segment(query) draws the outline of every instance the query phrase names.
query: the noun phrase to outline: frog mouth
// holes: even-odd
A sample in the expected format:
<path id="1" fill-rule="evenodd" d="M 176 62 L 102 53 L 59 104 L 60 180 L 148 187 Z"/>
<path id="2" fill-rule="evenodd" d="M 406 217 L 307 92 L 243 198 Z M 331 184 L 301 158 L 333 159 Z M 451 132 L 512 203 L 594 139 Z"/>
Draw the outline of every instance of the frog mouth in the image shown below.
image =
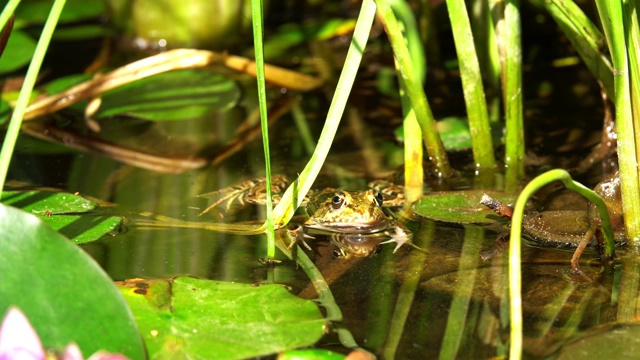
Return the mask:
<path id="1" fill-rule="evenodd" d="M 389 228 L 389 224 L 385 221 L 379 221 L 377 222 L 364 223 L 352 222 L 341 222 L 339 223 L 333 222 L 325 224 L 323 223 L 305 224 L 304 226 L 309 229 L 324 231 L 331 233 L 360 234 L 371 234 L 383 231 Z"/>

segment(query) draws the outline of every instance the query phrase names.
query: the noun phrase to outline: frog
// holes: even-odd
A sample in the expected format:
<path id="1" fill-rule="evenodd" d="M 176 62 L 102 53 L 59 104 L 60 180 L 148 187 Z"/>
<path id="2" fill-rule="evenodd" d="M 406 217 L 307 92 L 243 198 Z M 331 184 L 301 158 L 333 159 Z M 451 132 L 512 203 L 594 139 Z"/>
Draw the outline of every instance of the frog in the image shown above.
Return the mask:
<path id="1" fill-rule="evenodd" d="M 362 191 L 350 191 L 328 188 L 312 191 L 303 199 L 302 205 L 308 215 L 308 219 L 290 231 L 296 240 L 292 245 L 299 242 L 310 249 L 305 240 L 323 236 L 328 237 L 331 243 L 338 249 L 336 255 L 347 258 L 352 257 L 366 257 L 375 253 L 379 245 L 392 242 L 396 243 L 394 253 L 405 244 L 410 243 L 413 235 L 411 231 L 401 222 L 394 218 L 389 209 L 401 207 L 404 203 L 403 187 L 384 180 L 377 180 L 369 183 L 369 189 Z M 227 211 L 235 203 L 242 205 L 246 203 L 264 204 L 266 200 L 266 182 L 264 178 L 243 182 L 235 186 L 199 196 L 218 199 L 201 213 L 202 215 L 225 202 Z M 278 203 L 288 184 L 287 178 L 282 175 L 275 175 L 272 181 L 273 202 Z"/>
<path id="2" fill-rule="evenodd" d="M 574 273 L 580 273 L 579 259 L 587 245 L 595 245 L 600 251 L 603 243 L 602 225 L 597 208 L 593 203 L 589 202 L 585 210 L 553 210 L 531 211 L 527 212 L 523 215 L 522 230 L 539 244 L 564 248 L 576 248 L 571 260 L 571 268 Z M 624 225 L 619 173 L 614 173 L 613 175 L 607 176 L 592 189 L 604 200 L 609 214 L 616 244 L 623 244 L 625 240 Z M 480 202 L 501 216 L 511 218 L 513 208 L 485 195 Z M 490 250 L 482 257 L 489 257 L 493 255 Z M 498 252 L 503 244 L 498 244 Z"/>

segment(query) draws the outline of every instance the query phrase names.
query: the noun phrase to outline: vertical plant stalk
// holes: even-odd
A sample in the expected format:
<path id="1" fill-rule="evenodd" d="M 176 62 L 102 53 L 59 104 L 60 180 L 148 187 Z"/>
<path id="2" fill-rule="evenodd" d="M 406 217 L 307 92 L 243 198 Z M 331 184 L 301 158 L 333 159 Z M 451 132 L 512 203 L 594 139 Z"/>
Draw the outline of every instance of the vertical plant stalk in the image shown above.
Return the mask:
<path id="1" fill-rule="evenodd" d="M 452 359 L 459 358 L 459 354 L 470 355 L 465 351 L 459 352 L 465 330 L 467 319 L 469 316 L 469 309 L 478 269 L 479 257 L 482 242 L 484 238 L 484 229 L 473 225 L 465 226 L 465 234 L 460 257 L 455 290 L 449 311 L 439 357 L 441 359 Z"/>
<path id="2" fill-rule="evenodd" d="M 524 176 L 525 146 L 524 139 L 523 116 L 522 81 L 522 69 L 521 36 L 520 27 L 519 0 L 506 0 L 504 11 L 504 22 L 505 70 L 503 74 L 505 115 L 506 119 L 506 128 L 505 145 L 506 187 L 507 191 L 514 191 L 519 188 Z"/>
<path id="3" fill-rule="evenodd" d="M 392 9 L 396 15 L 401 21 L 403 26 L 403 32 L 407 47 L 411 57 L 415 72 L 422 83 L 425 81 L 426 73 L 426 57 L 424 47 L 420 38 L 420 34 L 418 29 L 417 22 L 414 15 L 414 11 L 408 3 L 407 0 L 387 0 Z"/>
<path id="4" fill-rule="evenodd" d="M 0 15 L 0 29 L 4 29 L 9 20 L 14 13 L 21 0 L 10 0 L 6 5 L 1 14 Z"/>
<path id="5" fill-rule="evenodd" d="M 412 304 L 416 294 L 416 291 L 425 262 L 428 260 L 427 254 L 421 251 L 412 251 L 409 255 L 409 263 L 402 283 L 399 288 L 396 303 L 393 312 L 386 341 L 381 351 L 383 359 L 394 359 L 404 331 Z M 420 232 L 420 236 L 413 239 L 419 248 L 427 249 L 435 234 L 435 222 L 429 221 L 422 225 L 426 228 Z"/>
<path id="6" fill-rule="evenodd" d="M 634 129 L 640 130 L 640 98 L 639 92 L 640 88 L 640 26 L 638 16 L 638 7 L 640 4 L 636 1 L 628 1 L 623 8 L 623 12 L 625 20 L 625 25 L 628 30 L 627 43 L 626 45 L 629 58 L 629 71 L 630 77 L 631 99 L 632 112 L 634 115 L 633 119 Z M 636 146 L 636 157 L 640 159 L 640 146 Z"/>
<path id="7" fill-rule="evenodd" d="M 41 66 L 52 36 L 63 8 L 67 0 L 55 0 L 35 49 L 33 57 L 30 63 L 11 118 L 0 153 L 0 190 L 4 188 L 4 184 L 6 179 L 10 162 L 20 129 L 23 117 L 38 75 Z M 3 11 L 2 17 L 3 27 L 11 14 L 4 19 L 5 11 Z"/>
<path id="8" fill-rule="evenodd" d="M 419 123 L 404 90 L 404 84 L 401 84 L 401 99 L 404 116 L 403 126 L 404 128 L 404 151 L 405 173 L 405 206 L 409 206 L 421 197 L 423 192 L 424 176 L 423 161 L 422 134 Z"/>
<path id="9" fill-rule="evenodd" d="M 376 3 L 372 0 L 364 0 L 362 5 L 353 36 L 338 83 L 337 87 L 332 100 L 323 129 L 320 135 L 316 149 L 310 160 L 300 174 L 297 180 L 287 189 L 279 203 L 274 210 L 275 223 L 280 227 L 289 221 L 311 187 L 321 168 L 327 156 L 345 108 L 348 97 L 354 82 L 371 29 L 376 11 Z"/>
<path id="10" fill-rule="evenodd" d="M 472 142 L 472 149 L 477 173 L 491 174 L 495 169 L 496 164 L 493 150 L 491 134 L 485 96 L 480 68 L 466 6 L 464 0 L 447 0 L 447 6 L 452 28 L 466 104 Z"/>
<path id="11" fill-rule="evenodd" d="M 263 8 L 262 0 L 251 0 L 253 25 L 253 30 L 254 46 L 256 66 L 256 74 L 260 113 L 262 137 L 265 161 L 266 191 L 266 220 L 267 250 L 267 258 L 272 261 L 275 256 L 275 242 L 271 180 L 270 152 L 269 147 L 268 124 L 267 105 L 265 79 L 263 45 Z"/>
<path id="12" fill-rule="evenodd" d="M 414 110 L 411 105 L 411 101 L 407 94 L 406 85 L 402 77 L 398 78 L 400 96 L 403 114 L 404 146 L 404 173 L 405 210 L 422 195 L 424 180 L 422 136 L 422 132 Z M 415 70 L 422 83 L 426 76 L 426 61 L 413 15 L 410 6 L 403 0 L 391 0 L 390 3 L 394 12 L 399 14 L 405 29 L 403 36 L 411 57 Z M 396 59 L 394 63 L 397 73 L 400 73 L 400 67 Z"/>
<path id="13" fill-rule="evenodd" d="M 523 216 L 525 207 L 529 199 L 537 190 L 554 181 L 562 181 L 565 187 L 580 194 L 596 205 L 600 216 L 602 229 L 605 240 L 605 257 L 613 260 L 615 247 L 613 232 L 605 202 L 596 193 L 573 180 L 567 171 L 556 169 L 544 173 L 535 178 L 523 189 L 516 202 L 511 224 L 509 247 L 509 265 L 510 325 L 510 352 L 509 359 L 520 359 L 522 355 L 523 339 L 523 324 L 521 286 L 521 241 Z"/>
<path id="14" fill-rule="evenodd" d="M 613 80 L 613 70 L 611 62 L 607 55 L 602 52 L 606 42 L 604 37 L 598 28 L 572 0 L 552 0 L 543 2 L 549 13 L 554 19 L 560 28 L 570 41 L 591 73 L 601 84 L 608 96 L 613 99 L 615 96 Z"/>
<path id="15" fill-rule="evenodd" d="M 393 50 L 395 59 L 399 65 L 400 75 L 402 78 L 401 84 L 404 83 L 406 88 L 406 92 L 410 99 L 412 107 L 420 124 L 425 143 L 430 159 L 434 164 L 441 177 L 447 177 L 451 175 L 452 171 L 443 145 L 436 128 L 436 123 L 430 108 L 420 80 L 413 67 L 412 61 L 397 20 L 391 8 L 386 0 L 378 0 L 379 14 L 383 21 L 385 30 L 389 37 Z"/>
<path id="16" fill-rule="evenodd" d="M 620 170 L 622 198 L 626 235 L 636 246 L 640 245 L 640 187 L 638 161 L 636 150 L 637 146 L 635 138 L 634 122 L 632 108 L 629 69 L 625 39 L 627 27 L 620 25 L 625 23 L 622 11 L 621 1 L 596 0 L 597 7 L 610 51 L 614 67 L 615 108 L 616 112 L 616 130 L 618 137 L 618 159 Z"/>

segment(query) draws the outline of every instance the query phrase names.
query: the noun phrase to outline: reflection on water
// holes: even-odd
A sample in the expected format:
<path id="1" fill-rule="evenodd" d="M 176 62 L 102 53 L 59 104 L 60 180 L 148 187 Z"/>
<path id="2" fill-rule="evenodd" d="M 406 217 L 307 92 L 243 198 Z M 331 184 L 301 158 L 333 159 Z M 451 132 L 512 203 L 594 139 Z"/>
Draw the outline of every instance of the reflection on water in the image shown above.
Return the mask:
<path id="1" fill-rule="evenodd" d="M 335 247 L 328 241 L 308 241 L 314 250 L 305 250 L 330 286 L 331 291 L 345 318 L 334 327 L 350 330 L 359 345 L 385 358 L 486 358 L 505 355 L 509 344 L 507 277 L 504 253 L 484 262 L 480 253 L 492 249 L 497 233 L 475 226 L 460 227 L 427 221 L 412 225 L 415 244 L 426 251 L 422 252 L 406 246 L 393 253 L 395 243 L 383 245 L 377 253 L 368 257 L 334 257 Z M 163 278 L 184 274 L 219 280 L 254 283 L 273 278 L 275 282 L 289 285 L 293 292 L 304 298 L 316 298 L 316 291 L 302 267 L 279 253 L 283 262 L 271 272 L 258 260 L 266 255 L 265 236 L 246 236 L 225 234 L 203 229 L 171 228 L 147 229 L 135 223 L 144 211 L 184 221 L 233 222 L 265 218 L 254 208 L 232 216 L 222 213 L 197 216 L 208 204 L 196 195 L 235 184 L 240 180 L 237 167 L 232 171 L 215 168 L 175 175 L 164 175 L 120 165 L 110 160 L 90 155 L 75 157 L 70 166 L 67 189 L 117 203 L 121 212 L 129 219 L 122 234 L 85 247 L 116 280 L 136 277 Z M 553 354 L 565 343 L 598 324 L 632 320 L 638 315 L 638 261 L 630 253 L 621 257 L 622 266 L 604 270 L 594 261 L 595 252 L 586 252 L 581 261 L 587 279 L 570 275 L 570 251 L 529 246 L 523 246 L 523 299 L 525 326 L 525 354 L 532 358 L 542 358 Z M 255 161 L 260 155 L 256 153 L 239 155 L 231 161 L 244 166 L 247 173 L 254 173 Z M 328 334 L 321 345 L 346 352 L 335 334 Z"/>
<path id="2" fill-rule="evenodd" d="M 347 328 L 354 336 L 359 345 L 386 358 L 485 358 L 504 355 L 508 348 L 508 317 L 506 255 L 499 255 L 488 261 L 481 260 L 481 251 L 492 246 L 496 233 L 475 226 L 457 227 L 427 221 L 415 226 L 415 243 L 427 252 L 421 252 L 405 246 L 393 254 L 394 244 L 383 245 L 377 254 L 369 257 L 335 257 L 335 247 L 327 241 L 308 241 L 314 251 L 307 251 L 329 284 L 334 297 L 345 319 L 334 326 Z M 591 282 L 570 274 L 571 251 L 523 246 L 523 292 L 525 327 L 525 353 L 534 358 L 549 356 L 582 331 L 599 324 L 617 320 L 616 296 L 612 290 L 614 274 L 607 272 L 599 274 L 600 267 L 588 264 L 596 255 L 592 252 L 586 255 L 582 265 Z M 229 235 L 198 229 L 180 229 L 144 230 L 132 226 L 126 233 L 102 243 L 105 251 L 95 255 L 115 279 L 138 277 L 166 277 L 182 274 L 236 282 L 265 282 L 268 270 L 257 261 L 266 253 L 264 236 Z M 302 268 L 290 261 L 285 261 L 274 270 L 276 282 L 289 285 L 293 292 L 304 298 L 314 298 L 318 295 Z M 328 335 L 322 346 L 339 346 L 334 335 Z"/>

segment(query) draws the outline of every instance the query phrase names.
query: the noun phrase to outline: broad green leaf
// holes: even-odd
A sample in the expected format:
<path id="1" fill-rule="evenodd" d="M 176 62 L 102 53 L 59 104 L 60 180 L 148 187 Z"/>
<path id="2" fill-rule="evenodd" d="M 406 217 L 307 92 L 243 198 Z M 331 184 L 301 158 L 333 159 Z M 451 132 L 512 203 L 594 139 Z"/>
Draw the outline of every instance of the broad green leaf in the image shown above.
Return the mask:
<path id="1" fill-rule="evenodd" d="M 8 122 L 9 119 L 12 112 L 12 110 L 10 106 L 6 101 L 2 100 L 0 100 L 0 126 L 3 125 Z"/>
<path id="2" fill-rule="evenodd" d="M 6 191 L 1 194 L 0 202 L 20 208 L 25 211 L 38 216 L 51 227 L 78 244 L 98 240 L 107 234 L 117 232 L 122 222 L 122 217 L 101 215 L 90 213 L 99 206 L 90 200 L 68 193 L 40 191 Z"/>
<path id="3" fill-rule="evenodd" d="M 436 124 L 437 128 L 444 146 L 449 151 L 461 150 L 470 148 L 472 144 L 468 121 L 466 118 L 451 117 L 440 120 Z"/>
<path id="4" fill-rule="evenodd" d="M 468 121 L 466 118 L 454 117 L 448 117 L 436 122 L 436 128 L 439 134 L 443 144 L 446 150 L 451 151 L 465 150 L 471 148 L 471 138 Z M 404 140 L 404 127 L 400 127 L 395 130 L 396 137 L 401 141 Z"/>
<path id="5" fill-rule="evenodd" d="M 562 348 L 558 351 L 556 359 L 561 360 L 567 360 L 591 358 L 592 359 L 628 359 L 637 358 L 637 355 L 640 351 L 640 344 L 637 340 L 640 335 L 640 325 L 636 322 L 631 322 L 627 323 L 610 323 L 605 326 L 595 327 L 584 332 L 564 344 Z"/>
<path id="6" fill-rule="evenodd" d="M 67 0 L 59 21 L 62 23 L 74 22 L 99 17 L 105 14 L 106 10 L 104 0 Z M 36 25 L 43 24 L 46 20 L 49 13 L 52 7 L 52 0 L 24 0 L 20 6 L 16 9 L 16 27 L 22 27 L 30 25 Z"/>
<path id="7" fill-rule="evenodd" d="M 74 74 L 65 77 L 59 78 L 48 83 L 45 87 L 46 93 L 50 95 L 59 93 L 83 82 L 91 79 L 94 76 L 90 74 Z"/>
<path id="8" fill-rule="evenodd" d="M 297 24 L 290 23 L 279 27 L 276 33 L 269 36 L 264 45 L 264 49 L 265 59 L 273 58 L 285 55 L 291 48 L 301 44 L 305 41 L 320 41 L 329 39 L 338 36 L 352 33 L 355 27 L 355 20 L 334 18 L 321 22 L 316 22 L 310 21 L 301 26 Z"/>
<path id="9" fill-rule="evenodd" d="M 73 41 L 104 37 L 112 34 L 109 29 L 101 25 L 89 24 L 87 25 L 80 25 L 56 29 L 53 36 L 53 40 L 62 40 Z"/>
<path id="10" fill-rule="evenodd" d="M 4 191 L 0 197 L 0 201 L 6 205 L 10 205 L 39 216 L 77 212 L 86 212 L 94 209 L 98 205 L 93 202 L 76 195 L 59 192 L 31 191 L 22 192 L 20 191 Z"/>
<path id="11" fill-rule="evenodd" d="M 120 284 L 121 290 L 130 305 L 139 325 L 151 358 L 178 358 L 201 359 L 224 358 L 246 358 L 262 356 L 313 344 L 322 336 L 326 322 L 315 303 L 295 297 L 282 286 L 276 285 L 253 286 L 253 285 L 180 277 L 172 280 L 131 280 Z"/>
<path id="12" fill-rule="evenodd" d="M 5 49 L 0 59 L 0 73 L 6 73 L 15 71 L 27 65 L 31 59 L 35 50 L 35 46 L 36 44 L 34 40 L 24 32 L 19 30 L 14 30 L 10 36 Z"/>
<path id="13" fill-rule="evenodd" d="M 101 118 L 119 115 L 125 115 L 138 118 L 157 121 L 180 120 L 192 119 L 203 116 L 213 110 L 220 111 L 228 110 L 236 104 L 240 96 L 240 92 L 236 83 L 225 76 L 220 74 L 214 74 L 204 70 L 179 70 L 165 73 L 142 79 L 107 92 L 102 99 L 102 104 L 95 118 Z"/>
<path id="14" fill-rule="evenodd" d="M 81 244 L 98 240 L 104 237 L 105 235 L 119 232 L 120 227 L 122 223 L 122 218 L 117 216 L 78 215 L 53 215 L 41 217 L 42 221 L 46 223 L 54 229 L 77 244 Z"/>
<path id="15" fill-rule="evenodd" d="M 108 277 L 90 256 L 35 217 L 12 207 L 0 204 L 0 275 L 0 313 L 4 314 L 10 306 L 16 306 L 23 311 L 39 335 L 45 347 L 62 349 L 70 342 L 76 342 L 86 357 L 100 350 L 121 353 L 132 359 L 145 359 L 145 351 L 133 318 L 121 295 Z"/>
<path id="16" fill-rule="evenodd" d="M 462 191 L 440 192 L 428 195 L 414 203 L 413 208 L 416 214 L 428 218 L 439 221 L 463 224 L 473 223 L 478 224 L 492 223 L 496 222 L 498 215 L 480 203 L 481 195 L 486 194 L 507 204 L 515 202 L 517 195 L 511 195 L 504 193 L 492 191 L 470 190 Z"/>

